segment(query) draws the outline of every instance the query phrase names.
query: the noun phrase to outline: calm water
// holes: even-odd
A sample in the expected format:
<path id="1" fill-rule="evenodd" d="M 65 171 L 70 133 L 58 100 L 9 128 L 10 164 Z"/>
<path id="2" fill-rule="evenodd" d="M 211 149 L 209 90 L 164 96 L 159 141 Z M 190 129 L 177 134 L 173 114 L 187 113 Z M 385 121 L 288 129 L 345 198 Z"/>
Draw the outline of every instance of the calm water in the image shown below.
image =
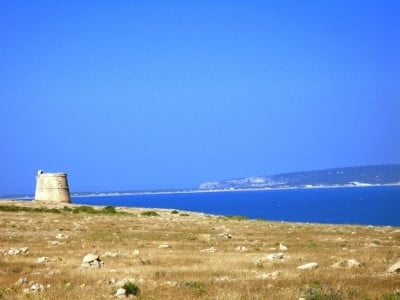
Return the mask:
<path id="1" fill-rule="evenodd" d="M 127 195 L 119 196 L 77 197 L 72 198 L 73 203 L 154 208 L 167 208 L 201 212 L 222 215 L 242 215 L 251 218 L 263 218 L 268 220 L 328 223 L 357 224 L 385 225 L 400 226 L 400 186 L 381 187 L 337 188 L 321 189 L 274 190 L 266 191 L 219 192 L 199 193 Z"/>

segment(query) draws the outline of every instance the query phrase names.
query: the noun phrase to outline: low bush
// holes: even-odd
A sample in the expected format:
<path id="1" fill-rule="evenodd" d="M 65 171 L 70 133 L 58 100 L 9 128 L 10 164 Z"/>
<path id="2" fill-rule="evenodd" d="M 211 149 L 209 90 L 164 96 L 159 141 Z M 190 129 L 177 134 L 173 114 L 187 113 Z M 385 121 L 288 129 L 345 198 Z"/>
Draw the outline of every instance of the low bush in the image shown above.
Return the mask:
<path id="1" fill-rule="evenodd" d="M 159 214 L 157 212 L 153 211 L 145 211 L 140 214 L 143 216 L 159 216 Z"/>
<path id="2" fill-rule="evenodd" d="M 197 295 L 201 295 L 205 293 L 205 291 L 204 284 L 200 282 L 196 281 L 183 281 L 178 285 L 189 288 L 191 291 Z"/>
<path id="3" fill-rule="evenodd" d="M 225 216 L 227 219 L 232 220 L 239 221 L 248 220 L 248 217 L 239 215 L 234 215 L 230 216 Z"/>
<path id="4" fill-rule="evenodd" d="M 307 300 L 339 300 L 342 298 L 339 290 L 331 286 L 326 284 L 322 284 L 317 281 L 316 281 L 311 284 L 312 285 L 307 285 L 301 288 L 301 297 Z"/>
<path id="5" fill-rule="evenodd" d="M 127 296 L 131 295 L 138 296 L 140 294 L 140 290 L 139 287 L 129 281 L 122 286 L 123 289 L 125 289 L 126 293 Z"/>
<path id="6" fill-rule="evenodd" d="M 180 213 L 176 210 L 173 210 L 172 209 L 171 214 L 177 214 Z"/>
<path id="7" fill-rule="evenodd" d="M 107 206 L 103 208 L 102 211 L 103 212 L 109 214 L 114 214 L 118 212 L 116 210 L 115 207 L 111 206 Z"/>

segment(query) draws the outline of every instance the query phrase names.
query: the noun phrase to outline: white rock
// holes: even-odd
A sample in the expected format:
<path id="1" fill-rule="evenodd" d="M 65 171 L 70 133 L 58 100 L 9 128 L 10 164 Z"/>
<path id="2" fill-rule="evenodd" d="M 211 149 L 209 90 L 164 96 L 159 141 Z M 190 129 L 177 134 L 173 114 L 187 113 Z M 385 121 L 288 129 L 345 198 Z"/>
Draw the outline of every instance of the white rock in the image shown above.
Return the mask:
<path id="1" fill-rule="evenodd" d="M 387 272 L 390 273 L 400 273 L 400 261 L 398 261 L 398 262 L 388 268 Z"/>
<path id="2" fill-rule="evenodd" d="M 19 249 L 19 253 L 27 253 L 29 250 L 29 248 L 27 247 L 23 247 Z"/>
<path id="3" fill-rule="evenodd" d="M 101 260 L 98 255 L 91 254 L 87 254 L 83 259 L 82 262 L 81 267 L 86 268 L 99 268 L 104 266 L 104 262 L 102 261 Z"/>
<path id="4" fill-rule="evenodd" d="M 209 248 L 201 250 L 201 252 L 205 252 L 212 253 L 216 252 L 218 250 L 214 247 L 210 247 L 212 248 Z"/>
<path id="5" fill-rule="evenodd" d="M 261 273 L 256 276 L 257 279 L 273 279 L 273 280 L 277 278 L 281 273 L 280 271 L 275 271 L 271 273 Z"/>
<path id="6" fill-rule="evenodd" d="M 227 276 L 221 276 L 223 277 L 218 277 L 214 278 L 215 281 L 220 282 L 224 281 L 228 281 L 231 279 Z"/>
<path id="7" fill-rule="evenodd" d="M 279 252 L 280 253 L 275 253 L 267 255 L 266 258 L 266 259 L 271 261 L 276 260 L 280 260 L 285 258 L 283 257 L 285 257 L 283 253 Z"/>
<path id="8" fill-rule="evenodd" d="M 36 283 L 32 285 L 30 289 L 33 292 L 41 292 L 44 288 L 42 284 Z"/>
<path id="9" fill-rule="evenodd" d="M 28 279 L 24 277 L 23 278 L 19 278 L 17 282 L 14 284 L 19 285 L 23 285 L 28 283 Z"/>
<path id="10" fill-rule="evenodd" d="M 314 269 L 318 267 L 318 263 L 314 262 L 310 262 L 312 263 L 308 263 L 298 266 L 297 269 L 305 270 L 309 270 Z"/>
<path id="11" fill-rule="evenodd" d="M 126 290 L 123 288 L 118 288 L 115 294 L 113 295 L 118 298 L 122 297 L 126 297 Z"/>
<path id="12" fill-rule="evenodd" d="M 28 247 L 23 247 L 18 249 L 14 248 L 10 248 L 7 253 L 9 255 L 17 255 L 23 253 L 21 254 L 25 254 L 28 253 L 29 249 Z"/>
<path id="13" fill-rule="evenodd" d="M 99 259 L 99 256 L 94 254 L 88 254 L 84 256 L 82 260 L 83 263 L 89 263 L 91 262 Z"/>
<path id="14" fill-rule="evenodd" d="M 121 256 L 121 253 L 115 252 L 110 252 L 108 251 L 104 253 L 104 256 L 110 257 L 114 257 Z"/>
<path id="15" fill-rule="evenodd" d="M 168 244 L 162 244 L 157 247 L 161 249 L 169 248 L 172 247 Z"/>
<path id="16" fill-rule="evenodd" d="M 242 252 L 244 252 L 248 250 L 245 246 L 239 246 L 235 248 L 235 251 Z"/>
<path id="17" fill-rule="evenodd" d="M 282 251 L 287 251 L 288 250 L 287 246 L 281 243 L 279 245 L 279 250 Z"/>
<path id="18" fill-rule="evenodd" d="M 47 257 L 41 257 L 37 259 L 37 263 L 44 263 L 49 261 L 49 258 Z"/>
<path id="19" fill-rule="evenodd" d="M 337 268 L 349 268 L 361 267 L 361 265 L 360 263 L 353 259 L 349 259 L 347 260 L 343 260 L 339 261 L 332 265 L 332 267 Z"/>
<path id="20" fill-rule="evenodd" d="M 132 254 L 136 256 L 137 256 L 141 253 L 140 252 L 138 249 L 134 249 L 136 250 L 133 250 Z"/>
<path id="21" fill-rule="evenodd" d="M 232 235 L 228 232 L 224 232 L 217 235 L 217 236 L 221 238 L 226 238 L 231 239 L 232 237 Z"/>
<path id="22" fill-rule="evenodd" d="M 60 233 L 59 232 L 56 236 L 57 239 L 65 239 L 69 237 L 64 234 Z"/>

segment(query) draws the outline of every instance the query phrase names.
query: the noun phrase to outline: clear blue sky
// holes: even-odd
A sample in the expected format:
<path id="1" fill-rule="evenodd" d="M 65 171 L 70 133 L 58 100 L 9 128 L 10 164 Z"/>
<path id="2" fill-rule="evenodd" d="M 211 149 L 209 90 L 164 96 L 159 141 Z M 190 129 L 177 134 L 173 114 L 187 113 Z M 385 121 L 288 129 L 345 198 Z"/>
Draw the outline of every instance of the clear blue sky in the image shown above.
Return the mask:
<path id="1" fill-rule="evenodd" d="M 400 163 L 400 1 L 340 0 L 336 1 L 34 1 L 2 0 L 0 4 L 0 194 L 34 193 L 36 170 L 68 172 L 71 191 L 98 191 L 197 187 L 200 182 L 302 170 L 373 164 Z"/>

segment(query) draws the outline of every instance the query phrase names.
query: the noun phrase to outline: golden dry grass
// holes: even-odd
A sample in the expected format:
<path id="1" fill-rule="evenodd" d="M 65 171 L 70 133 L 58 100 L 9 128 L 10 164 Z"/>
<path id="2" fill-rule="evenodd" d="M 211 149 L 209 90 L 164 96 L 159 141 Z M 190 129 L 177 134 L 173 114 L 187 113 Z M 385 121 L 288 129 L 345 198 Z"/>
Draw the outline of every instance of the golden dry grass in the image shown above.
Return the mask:
<path id="1" fill-rule="evenodd" d="M 13 299 L 111 299 L 117 285 L 107 283 L 112 280 L 130 279 L 142 290 L 139 299 L 299 299 L 308 284 L 317 292 L 319 286 L 333 292 L 330 299 L 390 299 L 395 290 L 400 288 L 400 274 L 387 274 L 386 269 L 400 259 L 400 229 L 393 227 L 378 227 L 292 223 L 246 220 L 235 220 L 196 213 L 186 212 L 189 216 L 174 214 L 169 210 L 154 209 L 161 216 L 141 216 L 142 209 L 120 209 L 130 213 L 126 215 L 111 215 L 27 212 L 0 212 L 0 298 Z M 82 258 L 88 253 L 98 254 L 105 264 L 104 268 L 94 269 L 81 268 Z M 264 260 L 256 265 L 253 261 L 258 258 L 264 258 L 267 254 L 279 252 L 279 242 L 288 246 L 284 260 L 274 261 Z M 330 267 L 337 261 L 352 258 L 361 263 L 362 267 L 350 269 Z M 33 282 L 52 286 L 39 293 L 25 294 L 23 290 L 30 287 Z M 45 204 L 27 202 L 1 201 L 0 205 L 40 206 Z M 20 248 L 24 246 L 30 247 L 28 254 L 7 255 L 9 248 Z M 317 262 L 320 266 L 314 270 L 298 270 L 297 266 L 308 262 Z M 259 279 L 263 275 L 275 271 L 281 272 L 276 278 Z M 31 284 L 15 285 L 15 281 L 25 276 Z M 49 257 L 51 261 L 37 264 L 37 257 Z M 217 234 L 230 232 L 233 238 L 221 238 Z M 106 252 L 121 253 L 115 257 L 105 256 Z M 247 251 L 241 252 L 235 250 L 239 246 L 247 247 Z M 213 253 L 201 251 L 212 247 L 217 249 Z M 157 248 L 162 243 L 170 244 L 170 248 Z M 67 238 L 56 239 L 58 233 L 65 234 Z M 139 250 L 138 256 L 133 250 Z"/>

